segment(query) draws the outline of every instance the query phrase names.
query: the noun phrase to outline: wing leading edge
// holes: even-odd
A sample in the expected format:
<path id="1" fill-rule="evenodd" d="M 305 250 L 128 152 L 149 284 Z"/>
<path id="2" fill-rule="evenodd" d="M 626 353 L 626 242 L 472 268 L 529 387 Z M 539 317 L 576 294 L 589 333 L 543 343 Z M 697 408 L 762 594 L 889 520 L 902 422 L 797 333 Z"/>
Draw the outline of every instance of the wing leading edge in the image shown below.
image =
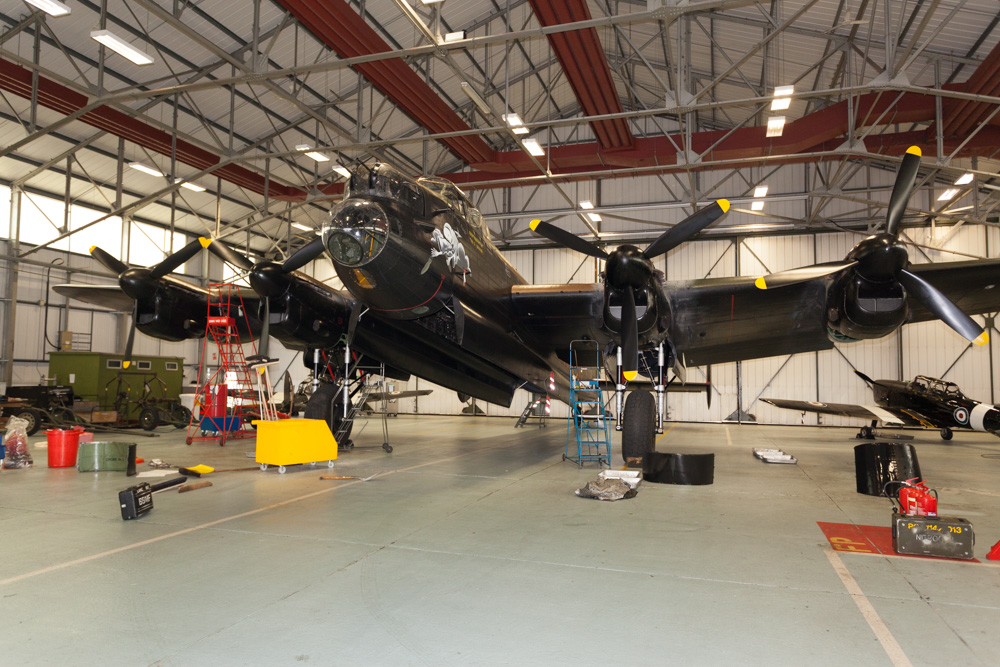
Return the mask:
<path id="1" fill-rule="evenodd" d="M 920 421 L 900 410 L 875 406 L 867 406 L 781 399 L 763 398 L 761 400 L 776 407 L 802 412 L 808 412 L 863 419 L 867 421 L 876 420 L 888 425 L 911 425 L 916 426 L 921 425 Z"/>

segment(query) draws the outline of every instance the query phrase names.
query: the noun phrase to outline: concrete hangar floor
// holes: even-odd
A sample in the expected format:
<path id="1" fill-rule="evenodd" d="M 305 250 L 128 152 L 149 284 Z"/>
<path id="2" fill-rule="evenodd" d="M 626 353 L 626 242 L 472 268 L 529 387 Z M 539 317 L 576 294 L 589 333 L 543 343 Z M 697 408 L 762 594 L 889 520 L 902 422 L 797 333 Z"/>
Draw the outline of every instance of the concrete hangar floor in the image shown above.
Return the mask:
<path id="1" fill-rule="evenodd" d="M 513 429 L 514 419 L 403 416 L 389 423 L 393 454 L 383 452 L 379 423 L 369 423 L 353 451 L 341 455 L 332 474 L 325 466 L 209 474 L 213 486 L 182 494 L 170 490 L 154 495 L 154 510 L 134 521 L 122 521 L 116 492 L 136 482 L 122 473 L 47 469 L 42 437 L 31 438 L 36 468 L 0 472 L 0 664 L 17 665 L 577 665 L 598 662 L 651 665 L 995 665 L 1000 654 L 1000 569 L 984 557 L 1000 535 L 1000 441 L 990 435 L 958 433 L 946 444 L 933 432 L 917 433 L 915 443 L 923 473 L 941 493 L 941 512 L 969 519 L 979 537 L 975 563 L 833 551 L 816 522 L 889 526 L 889 501 L 855 493 L 854 429 L 673 423 L 657 444 L 659 451 L 716 452 L 715 483 L 697 488 L 642 483 L 635 498 L 607 503 L 579 498 L 572 492 L 596 477 L 596 469 L 562 461 L 565 423 L 552 420 L 547 428 Z M 225 447 L 183 444 L 184 431 L 160 428 L 158 438 L 138 438 L 140 455 L 184 466 L 246 467 L 253 440 L 232 441 Z M 780 447 L 798 458 L 798 465 L 767 465 L 752 457 L 751 447 Z M 372 480 L 319 480 L 320 475 L 374 475 Z"/>

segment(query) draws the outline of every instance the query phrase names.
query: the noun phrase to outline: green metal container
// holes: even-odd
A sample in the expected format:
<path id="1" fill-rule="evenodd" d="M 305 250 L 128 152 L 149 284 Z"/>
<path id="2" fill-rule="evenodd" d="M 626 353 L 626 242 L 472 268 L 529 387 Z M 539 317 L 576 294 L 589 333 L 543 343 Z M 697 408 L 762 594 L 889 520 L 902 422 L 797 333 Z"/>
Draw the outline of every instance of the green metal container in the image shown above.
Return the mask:
<path id="1" fill-rule="evenodd" d="M 79 444 L 77 466 L 79 472 L 110 471 L 128 471 L 130 457 L 134 465 L 134 453 L 135 443 L 121 442 L 99 442 L 83 442 Z"/>
<path id="2" fill-rule="evenodd" d="M 142 401 L 153 399 L 158 401 L 178 399 L 183 381 L 183 357 L 165 357 L 136 354 L 128 370 L 123 369 L 123 359 L 121 354 L 75 351 L 59 351 L 50 353 L 49 376 L 57 379 L 56 384 L 72 386 L 76 400 L 97 402 L 100 410 L 119 410 L 123 419 L 138 419 Z"/>

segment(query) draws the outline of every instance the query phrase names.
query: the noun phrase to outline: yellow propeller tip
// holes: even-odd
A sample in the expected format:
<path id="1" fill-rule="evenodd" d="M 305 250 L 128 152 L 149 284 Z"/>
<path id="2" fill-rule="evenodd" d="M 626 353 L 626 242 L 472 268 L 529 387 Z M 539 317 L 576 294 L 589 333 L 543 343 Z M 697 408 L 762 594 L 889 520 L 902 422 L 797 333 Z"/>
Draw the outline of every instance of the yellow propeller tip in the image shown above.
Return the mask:
<path id="1" fill-rule="evenodd" d="M 907 154 L 912 154 L 918 156 L 918 157 L 922 155 L 921 149 L 917 146 L 910 146 L 906 151 Z"/>
<path id="2" fill-rule="evenodd" d="M 637 371 L 624 371 L 623 374 L 624 377 L 627 382 L 631 382 L 637 377 L 638 373 Z"/>
<path id="3" fill-rule="evenodd" d="M 212 238 L 200 237 L 198 239 L 200 243 L 203 248 L 208 248 L 212 242 Z"/>
<path id="4" fill-rule="evenodd" d="M 535 219 L 537 220 L 532 220 L 529 224 L 530 229 L 534 232 L 540 223 L 541 225 L 541 220 Z"/>
<path id="5" fill-rule="evenodd" d="M 767 289 L 764 275 L 755 280 L 755 286 L 759 289 L 763 290 Z"/>
<path id="6" fill-rule="evenodd" d="M 729 211 L 730 206 L 730 202 L 726 199 L 719 199 L 716 203 L 718 204 L 724 213 Z"/>
<path id="7" fill-rule="evenodd" d="M 988 332 L 984 330 L 973 342 L 975 344 L 980 346 L 985 345 L 989 342 L 989 336 Z"/>
<path id="8" fill-rule="evenodd" d="M 123 369 L 127 369 L 131 364 L 131 362 L 129 361 L 123 361 L 122 365 Z"/>
<path id="9" fill-rule="evenodd" d="M 92 254 L 97 247 L 98 246 L 94 245 L 90 247 L 89 252 L 90 253 Z"/>

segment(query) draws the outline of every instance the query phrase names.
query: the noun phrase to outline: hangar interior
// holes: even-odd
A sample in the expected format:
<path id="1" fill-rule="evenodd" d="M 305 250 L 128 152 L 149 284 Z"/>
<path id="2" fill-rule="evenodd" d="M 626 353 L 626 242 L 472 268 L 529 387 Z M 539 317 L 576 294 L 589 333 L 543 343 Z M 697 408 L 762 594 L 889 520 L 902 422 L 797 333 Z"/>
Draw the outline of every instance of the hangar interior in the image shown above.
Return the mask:
<path id="1" fill-rule="evenodd" d="M 912 146 L 920 156 L 912 191 L 899 217 L 898 240 L 913 265 L 1000 259 L 1000 9 L 990 0 L 438 0 L 198 0 L 0 0 L 0 395 L 12 388 L 68 382 L 50 372 L 51 354 L 60 350 L 122 355 L 135 328 L 132 305 L 108 307 L 61 295 L 54 285 L 120 286 L 119 276 L 92 252 L 96 246 L 131 267 L 153 267 L 204 236 L 256 262 L 286 262 L 315 241 L 345 200 L 352 171 L 377 161 L 408 176 L 448 178 L 480 213 L 492 244 L 529 286 L 603 284 L 606 264 L 531 231 L 539 218 L 603 249 L 647 246 L 720 198 L 728 214 L 650 261 L 668 287 L 724 278 L 751 278 L 844 260 L 863 238 L 886 231 L 894 184 Z M 356 478 L 317 489 L 312 474 L 219 474 L 213 488 L 173 499 L 162 493 L 138 533 L 107 503 L 128 479 L 44 468 L 45 448 L 35 450 L 36 470 L 1 473 L 0 523 L 19 545 L 0 578 L 48 652 L 16 649 L 24 664 L 73 655 L 73 633 L 163 632 L 156 641 L 133 638 L 106 654 L 112 660 L 153 664 L 254 663 L 245 642 L 268 631 L 273 613 L 285 634 L 258 657 L 263 664 L 364 661 L 376 663 L 568 664 L 602 649 L 596 638 L 583 639 L 584 599 L 624 597 L 646 621 L 615 617 L 608 628 L 635 640 L 637 661 L 683 660 L 694 664 L 800 662 L 923 664 L 957 656 L 960 664 L 989 664 L 996 651 L 997 571 L 984 556 L 999 537 L 994 435 L 965 432 L 948 446 L 932 431 L 914 431 L 925 473 L 939 488 L 942 504 L 978 527 L 977 564 L 838 555 L 816 530 L 816 521 L 885 524 L 889 502 L 855 494 L 852 453 L 859 418 L 776 408 L 762 398 L 866 405 L 873 392 L 855 371 L 876 379 L 941 378 L 987 406 L 999 400 L 996 307 L 971 316 L 992 337 L 980 347 L 937 318 L 909 323 L 884 335 L 814 350 L 685 367 L 685 382 L 708 383 L 705 391 L 665 393 L 658 451 L 716 451 L 716 483 L 703 489 L 645 484 L 633 500 L 588 505 L 571 494 L 594 473 L 565 462 L 567 403 L 552 399 L 550 416 L 511 428 L 538 392 L 518 387 L 508 405 L 470 397 L 422 377 L 385 378 L 394 390 L 431 392 L 397 399 L 389 436 L 368 416 L 334 469 Z M 145 457 L 231 469 L 249 466 L 243 441 L 210 450 L 161 425 L 153 439 L 135 436 Z M 219 351 L 201 334 L 170 341 L 136 332 L 132 357 L 181 357 L 187 394 Z M 169 274 L 198 287 L 231 282 L 253 296 L 249 271 L 206 251 L 189 256 Z M 227 594 L 182 623 L 164 596 L 190 575 L 202 591 L 224 581 Z M 309 378 L 308 353 L 271 338 L 271 383 L 298 386 Z M 96 618 L 113 619 L 115 572 L 128 573 L 127 609 L 142 620 L 113 622 L 111 630 L 75 620 L 97 598 Z M 350 289 L 325 254 L 297 269 L 332 290 Z M 780 447 L 799 456 L 796 466 L 760 467 L 752 447 Z M 723 643 L 706 627 L 717 613 L 732 637 Z M 774 614 L 734 632 L 734 626 L 764 606 Z M 69 588 L 75 602 L 60 609 L 56 591 Z M 337 649 L 310 636 L 310 630 L 330 633 Z M 215 493 L 210 509 L 188 501 Z"/>

